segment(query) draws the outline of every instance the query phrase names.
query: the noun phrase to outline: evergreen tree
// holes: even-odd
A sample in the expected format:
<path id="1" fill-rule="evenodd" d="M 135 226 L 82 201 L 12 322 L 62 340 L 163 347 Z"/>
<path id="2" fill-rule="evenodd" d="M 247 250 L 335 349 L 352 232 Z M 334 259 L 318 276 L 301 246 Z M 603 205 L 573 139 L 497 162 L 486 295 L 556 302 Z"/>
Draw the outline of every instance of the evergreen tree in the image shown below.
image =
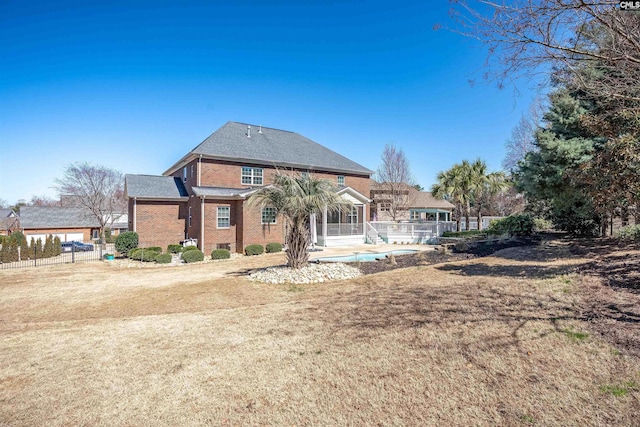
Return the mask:
<path id="1" fill-rule="evenodd" d="M 36 258 L 39 259 L 43 258 L 43 247 L 42 240 L 39 238 L 38 238 L 35 243 L 35 248 L 34 253 Z"/>
<path id="2" fill-rule="evenodd" d="M 18 248 L 18 244 L 17 240 L 12 239 L 9 244 L 8 251 L 8 262 L 14 262 L 19 260 Z"/>
<path id="3" fill-rule="evenodd" d="M 32 258 L 30 249 L 26 239 L 25 237 L 23 240 L 22 238 L 20 245 L 19 244 L 20 250 L 20 259 L 23 260 L 28 260 Z"/>
<path id="4" fill-rule="evenodd" d="M 57 256 L 61 254 L 61 241 L 59 237 L 57 235 L 54 239 L 53 243 L 54 249 L 53 256 Z"/>
<path id="5" fill-rule="evenodd" d="M 48 258 L 53 256 L 53 237 L 50 233 L 50 235 L 46 237 L 44 245 L 43 254 L 43 258 Z"/>

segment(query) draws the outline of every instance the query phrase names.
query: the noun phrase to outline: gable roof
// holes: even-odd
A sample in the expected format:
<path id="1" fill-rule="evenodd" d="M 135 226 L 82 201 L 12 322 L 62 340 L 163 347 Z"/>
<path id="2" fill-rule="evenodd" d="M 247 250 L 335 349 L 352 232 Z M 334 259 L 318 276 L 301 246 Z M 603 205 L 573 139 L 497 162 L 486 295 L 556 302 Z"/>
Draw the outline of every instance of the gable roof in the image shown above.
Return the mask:
<path id="1" fill-rule="evenodd" d="M 137 175 L 127 174 L 125 177 L 125 193 L 126 197 L 138 198 L 141 199 L 168 200 L 183 199 L 188 197 L 188 193 L 183 183 L 180 179 L 169 176 Z"/>
<path id="2" fill-rule="evenodd" d="M 65 228 L 80 227 L 78 228 L 90 227 L 95 228 L 100 226 L 99 221 L 87 209 L 81 208 L 54 207 L 34 206 L 23 206 L 20 210 L 20 226 L 24 229 L 53 228 Z"/>
<path id="3" fill-rule="evenodd" d="M 1 209 L 0 210 L 0 218 L 7 218 L 11 216 L 14 217 L 16 216 L 15 212 L 11 209 L 5 208 Z"/>
<path id="4" fill-rule="evenodd" d="M 403 182 L 400 187 L 407 196 L 408 208 L 432 208 L 453 209 L 455 206 L 447 200 L 441 199 L 436 199 L 431 192 L 419 191 L 413 187 Z M 383 200 L 385 194 L 390 193 L 385 186 L 384 183 L 380 183 L 370 179 L 370 187 L 373 193 L 377 193 L 376 200 Z"/>
<path id="5" fill-rule="evenodd" d="M 205 158 L 243 162 L 250 164 L 270 165 L 336 172 L 345 172 L 366 175 L 371 175 L 373 171 L 299 134 L 294 132 L 235 122 L 228 122 L 212 134 L 163 174 L 169 175 L 192 159 L 201 155 Z"/>

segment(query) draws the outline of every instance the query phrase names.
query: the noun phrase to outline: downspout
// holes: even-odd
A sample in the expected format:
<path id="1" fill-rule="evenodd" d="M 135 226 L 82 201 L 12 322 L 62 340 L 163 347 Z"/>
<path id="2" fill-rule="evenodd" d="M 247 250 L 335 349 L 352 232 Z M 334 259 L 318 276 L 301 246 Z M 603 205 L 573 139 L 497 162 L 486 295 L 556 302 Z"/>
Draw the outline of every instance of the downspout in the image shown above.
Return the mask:
<path id="1" fill-rule="evenodd" d="M 201 243 L 200 247 L 203 253 L 205 251 L 204 246 L 205 241 L 204 240 L 205 232 L 204 225 L 204 221 L 205 201 L 205 196 L 202 196 L 201 199 L 201 226 L 200 224 L 201 230 L 200 229 L 201 235 Z"/>
<path id="2" fill-rule="evenodd" d="M 137 232 L 137 223 L 136 219 L 137 213 L 137 200 L 134 196 L 133 201 L 133 232 Z"/>

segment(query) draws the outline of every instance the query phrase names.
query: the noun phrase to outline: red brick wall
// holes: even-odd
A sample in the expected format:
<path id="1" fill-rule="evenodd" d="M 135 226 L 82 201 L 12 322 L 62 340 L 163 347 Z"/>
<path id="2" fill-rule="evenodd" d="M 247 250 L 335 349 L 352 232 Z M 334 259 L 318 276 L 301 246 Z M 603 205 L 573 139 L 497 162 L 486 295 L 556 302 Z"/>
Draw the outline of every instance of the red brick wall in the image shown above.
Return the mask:
<path id="1" fill-rule="evenodd" d="M 284 218 L 278 215 L 276 224 L 261 224 L 261 209 L 257 208 L 249 208 L 245 205 L 243 212 L 243 219 L 244 223 L 243 232 L 243 241 L 244 247 L 251 244 L 259 244 L 264 246 L 268 243 L 284 243 Z"/>
<path id="2" fill-rule="evenodd" d="M 258 166 L 241 163 L 226 162 L 202 159 L 202 175 L 201 182 L 202 186 L 214 186 L 232 188 L 243 188 L 249 186 L 241 183 L 241 170 L 243 166 L 258 167 L 263 167 L 263 178 L 264 186 L 273 182 L 273 176 L 279 171 L 271 166 Z M 320 178 L 329 180 L 337 184 L 337 177 L 340 175 L 345 176 L 345 185 L 351 187 L 365 196 L 369 198 L 370 186 L 370 181 L 368 176 L 341 173 L 319 172 L 311 171 L 312 174 Z M 280 169 L 280 172 L 287 173 L 292 173 L 296 171 Z M 178 172 L 181 174 L 182 170 Z"/>
<path id="3" fill-rule="evenodd" d="M 143 247 L 154 246 L 159 246 L 165 249 L 170 244 L 177 244 L 185 238 L 185 227 L 187 212 L 187 202 L 174 202 L 142 201 L 138 200 L 136 208 L 136 230 L 139 236 L 139 246 Z M 134 200 L 130 200 L 130 210 Z"/>

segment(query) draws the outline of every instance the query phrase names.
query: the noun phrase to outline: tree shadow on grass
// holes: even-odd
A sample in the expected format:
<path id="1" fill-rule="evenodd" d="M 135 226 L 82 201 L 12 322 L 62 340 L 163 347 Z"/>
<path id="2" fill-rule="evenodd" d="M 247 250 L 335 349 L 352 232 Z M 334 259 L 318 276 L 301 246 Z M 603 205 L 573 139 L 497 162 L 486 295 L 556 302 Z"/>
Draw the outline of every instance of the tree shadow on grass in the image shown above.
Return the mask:
<path id="1" fill-rule="evenodd" d="M 452 264 L 447 264 L 435 267 L 439 270 L 447 272 L 451 272 L 467 276 L 482 276 L 503 277 L 526 278 L 546 279 L 575 272 L 576 265 L 551 265 L 553 266 L 520 264 L 514 265 L 490 265 L 486 263 L 476 262 L 478 263 Z"/>

